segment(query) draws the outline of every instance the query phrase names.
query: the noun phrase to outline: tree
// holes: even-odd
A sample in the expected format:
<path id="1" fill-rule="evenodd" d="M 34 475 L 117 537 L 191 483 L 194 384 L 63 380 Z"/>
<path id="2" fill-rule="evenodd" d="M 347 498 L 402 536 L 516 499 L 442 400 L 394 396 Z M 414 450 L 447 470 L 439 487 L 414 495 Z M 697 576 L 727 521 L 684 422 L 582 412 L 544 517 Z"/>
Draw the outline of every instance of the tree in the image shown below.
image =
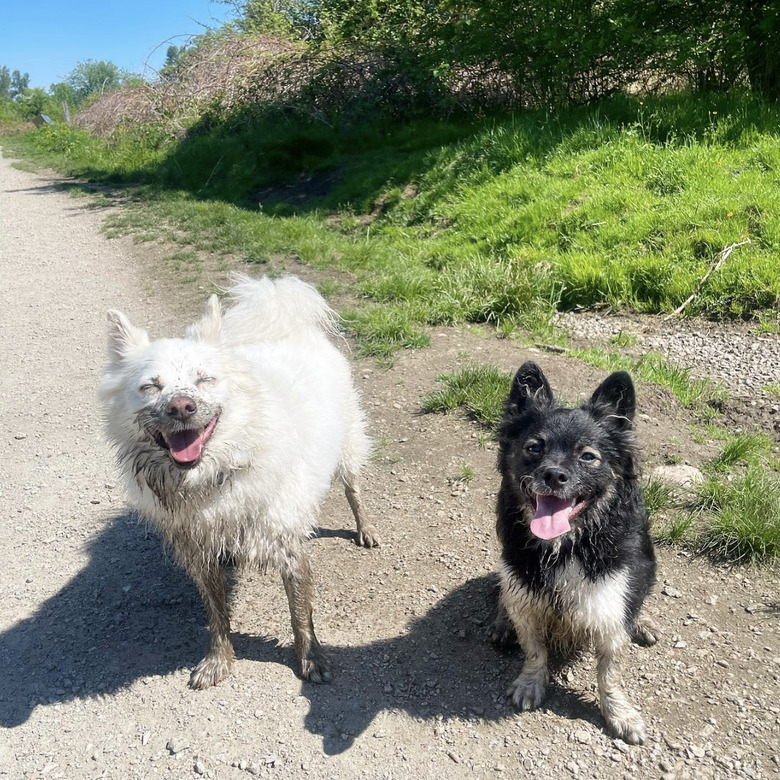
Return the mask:
<path id="1" fill-rule="evenodd" d="M 98 61 L 86 60 L 78 63 L 68 76 L 65 83 L 72 87 L 77 105 L 81 103 L 89 96 L 93 94 L 114 91 L 120 88 L 126 75 L 113 63 L 109 61 Z"/>
<path id="2" fill-rule="evenodd" d="M 740 17 L 745 34 L 745 58 L 748 75 L 752 89 L 770 99 L 780 99 L 780 58 L 777 53 L 780 48 L 780 8 L 776 2 L 763 2 L 759 0 L 743 0 L 744 7 Z"/>
<path id="3" fill-rule="evenodd" d="M 288 39 L 308 41 L 317 40 L 321 37 L 321 11 L 327 4 L 326 0 L 222 0 L 227 4 L 235 7 L 237 15 L 237 27 L 243 31 L 272 35 Z"/>
<path id="4" fill-rule="evenodd" d="M 50 86 L 49 93 L 55 101 L 61 104 L 67 102 L 70 106 L 74 106 L 78 103 L 75 91 L 71 85 L 64 82 L 59 82 Z"/>
<path id="5" fill-rule="evenodd" d="M 29 73 L 21 74 L 19 70 L 14 70 L 11 77 L 10 94 L 11 98 L 16 100 L 29 89 Z"/>
<path id="6" fill-rule="evenodd" d="M 11 75 L 7 66 L 0 66 L 0 100 L 9 100 L 11 97 L 10 91 L 11 87 Z"/>
<path id="7" fill-rule="evenodd" d="M 44 89 L 40 88 L 33 88 L 25 91 L 19 98 L 19 102 L 22 107 L 22 111 L 24 118 L 31 118 L 46 113 L 50 110 L 52 103 L 51 99 Z"/>

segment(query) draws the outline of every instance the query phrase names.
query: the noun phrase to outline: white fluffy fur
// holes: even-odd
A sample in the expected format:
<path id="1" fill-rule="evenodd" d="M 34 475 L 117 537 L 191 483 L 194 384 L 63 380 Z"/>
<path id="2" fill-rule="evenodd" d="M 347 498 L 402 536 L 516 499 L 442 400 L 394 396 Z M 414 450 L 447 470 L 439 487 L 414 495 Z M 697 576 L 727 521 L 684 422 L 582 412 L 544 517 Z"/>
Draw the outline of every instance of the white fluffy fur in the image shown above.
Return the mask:
<path id="1" fill-rule="evenodd" d="M 188 329 L 186 338 L 150 342 L 145 332 L 132 326 L 120 312 L 109 312 L 109 362 L 100 389 L 109 441 L 114 445 L 131 503 L 146 518 L 156 523 L 172 543 L 184 536 L 193 543 L 173 545 L 183 564 L 188 555 L 201 555 L 206 561 L 228 553 L 242 563 L 283 567 L 291 544 L 310 535 L 315 525 L 318 508 L 336 472 L 345 478 L 358 474 L 370 451 L 363 418 L 347 361 L 327 336 L 333 332 L 333 313 L 315 289 L 295 278 L 253 280 L 239 275 L 230 291 L 231 305 L 223 316 L 215 295 L 203 319 Z M 187 471 L 177 470 L 164 450 L 149 445 L 149 438 L 137 417 L 149 400 L 140 389 L 151 377 L 159 377 L 164 398 L 184 393 L 203 407 L 219 409 L 219 421 L 197 467 Z M 197 384 L 203 375 L 214 381 Z M 170 470 L 170 480 L 158 475 Z M 141 449 L 149 455 L 138 461 Z"/>

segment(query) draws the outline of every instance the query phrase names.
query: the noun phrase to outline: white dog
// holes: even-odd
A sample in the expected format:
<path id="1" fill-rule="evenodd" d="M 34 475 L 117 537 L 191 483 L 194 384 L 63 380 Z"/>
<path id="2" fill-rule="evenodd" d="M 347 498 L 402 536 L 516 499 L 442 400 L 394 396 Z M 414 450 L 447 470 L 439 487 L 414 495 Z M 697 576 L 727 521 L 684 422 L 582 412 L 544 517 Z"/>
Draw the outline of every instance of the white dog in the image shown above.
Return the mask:
<path id="1" fill-rule="evenodd" d="M 109 442 L 114 446 L 132 506 L 159 528 L 200 591 L 209 619 L 211 650 L 192 672 L 189 684 L 195 688 L 211 687 L 229 674 L 233 659 L 226 591 L 225 565 L 273 566 L 281 572 L 290 607 L 295 646 L 303 677 L 315 682 L 331 679 L 328 661 L 314 633 L 312 618 L 312 577 L 304 543 L 314 530 L 320 504 L 335 474 L 340 476 L 357 523 L 359 543 L 371 548 L 379 543 L 375 528 L 363 519 L 357 478 L 369 452 L 365 423 L 347 361 L 328 338 L 334 331 L 334 314 L 314 288 L 295 278 L 254 280 L 238 275 L 229 293 L 233 303 L 223 315 L 217 296 L 211 296 L 204 319 L 189 328 L 184 338 L 150 341 L 145 331 L 134 327 L 123 313 L 109 310 L 109 360 L 100 388 Z"/>

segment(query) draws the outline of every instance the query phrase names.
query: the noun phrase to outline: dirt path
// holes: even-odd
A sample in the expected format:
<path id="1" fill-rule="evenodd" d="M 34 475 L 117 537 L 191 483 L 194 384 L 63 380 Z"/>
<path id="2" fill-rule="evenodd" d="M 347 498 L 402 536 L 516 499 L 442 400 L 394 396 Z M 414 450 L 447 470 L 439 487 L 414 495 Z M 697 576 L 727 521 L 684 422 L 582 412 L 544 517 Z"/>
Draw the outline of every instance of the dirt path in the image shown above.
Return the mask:
<path id="1" fill-rule="evenodd" d="M 477 428 L 460 416 L 419 416 L 419 399 L 435 387 L 437 375 L 470 357 L 515 368 L 529 352 L 471 330 L 435 330 L 431 348 L 401 356 L 391 371 L 367 361 L 355 363 L 378 447 L 364 491 L 386 543 L 376 552 L 353 545 L 349 510 L 336 490 L 325 506 L 320 535 L 310 543 L 316 561 L 318 634 L 332 654 L 337 679 L 327 687 L 304 684 L 295 675 L 287 608 L 280 580 L 274 575 L 243 576 L 233 589 L 236 672 L 227 682 L 202 693 L 187 689 L 188 674 L 207 647 L 205 618 L 193 585 L 163 556 L 160 543 L 127 517 L 109 453 L 102 440 L 94 392 L 103 356 L 105 308 L 120 307 L 158 336 L 182 331 L 181 310 L 195 314 L 205 296 L 157 286 L 146 255 L 130 242 L 105 240 L 99 231 L 103 214 L 60 192 L 45 177 L 21 172 L 2 159 L 0 168 L 0 519 L 0 776 L 12 778 L 235 778 L 418 778 L 531 777 L 658 778 L 771 777 L 780 773 L 780 645 L 776 573 L 721 569 L 667 549 L 660 550 L 661 576 L 648 610 L 666 633 L 656 649 L 630 648 L 623 663 L 626 688 L 645 714 L 650 739 L 644 747 L 629 747 L 604 735 L 597 705 L 590 657 L 559 670 L 543 708 L 531 714 L 514 714 L 503 693 L 518 669 L 517 653 L 498 654 L 483 638 L 494 608 L 496 547 L 493 535 L 494 449 L 480 445 Z M 685 415 L 668 397 L 647 391 L 640 394 L 640 434 L 650 466 L 673 452 L 696 464 L 712 452 L 691 442 Z M 537 353 L 553 383 L 570 399 L 593 388 L 602 375 L 578 362 Z M 450 482 L 465 463 L 476 473 L 467 487 Z"/>

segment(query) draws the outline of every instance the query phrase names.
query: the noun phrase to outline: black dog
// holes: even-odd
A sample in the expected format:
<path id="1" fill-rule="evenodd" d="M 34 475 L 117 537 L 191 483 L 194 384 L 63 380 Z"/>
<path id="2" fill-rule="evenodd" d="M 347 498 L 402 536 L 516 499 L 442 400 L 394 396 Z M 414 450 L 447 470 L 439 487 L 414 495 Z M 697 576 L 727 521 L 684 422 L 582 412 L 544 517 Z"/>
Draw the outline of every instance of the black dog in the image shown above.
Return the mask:
<path id="1" fill-rule="evenodd" d="M 549 677 L 547 662 L 549 644 L 570 648 L 592 645 L 596 653 L 600 707 L 610 732 L 627 742 L 640 745 L 646 738 L 642 718 L 621 691 L 617 655 L 628 638 L 652 645 L 660 632 L 649 620 L 639 618 L 640 609 L 655 580 L 655 556 L 648 530 L 648 519 L 638 480 L 638 447 L 634 431 L 635 391 L 627 372 L 615 372 L 598 387 L 589 401 L 576 409 L 562 408 L 555 400 L 549 384 L 538 364 L 526 361 L 515 375 L 499 434 L 499 469 L 503 477 L 497 505 L 497 532 L 502 545 L 500 611 L 492 633 L 495 640 L 507 639 L 512 625 L 526 657 L 521 673 L 509 689 L 515 705 L 524 710 L 536 708 L 542 700 Z"/>

